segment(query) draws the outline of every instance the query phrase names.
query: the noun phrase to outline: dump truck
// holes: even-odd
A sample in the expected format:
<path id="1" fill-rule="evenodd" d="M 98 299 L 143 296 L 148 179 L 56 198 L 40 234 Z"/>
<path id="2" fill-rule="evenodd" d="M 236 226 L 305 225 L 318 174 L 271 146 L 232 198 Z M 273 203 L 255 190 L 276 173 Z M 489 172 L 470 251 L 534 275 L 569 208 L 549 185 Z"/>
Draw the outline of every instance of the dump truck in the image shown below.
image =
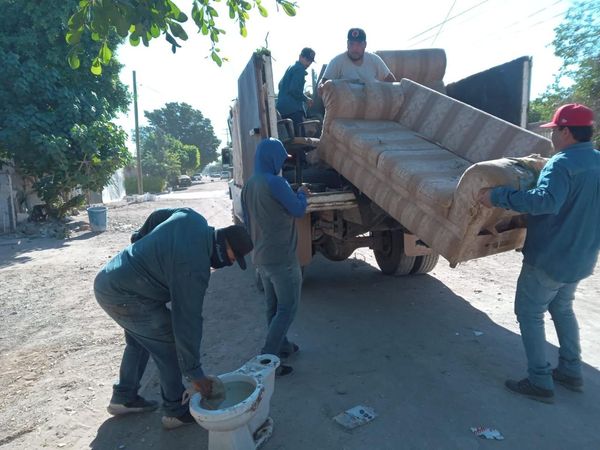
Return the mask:
<path id="1" fill-rule="evenodd" d="M 523 215 L 510 211 L 481 207 L 475 198 L 482 187 L 509 185 L 519 188 L 532 186 L 552 149 L 551 141 L 526 130 L 531 58 L 523 57 L 449 85 L 443 82 L 447 57 L 442 49 L 377 52 L 400 81 L 395 83 L 357 83 L 344 80 L 328 80 L 323 86 L 321 98 L 315 98 L 312 117 L 300 126 L 300 136 L 295 136 L 292 121 L 278 119 L 270 52 L 254 52 L 238 81 L 238 95 L 231 108 L 228 122 L 232 140 L 233 177 L 229 184 L 233 218 L 236 223 L 243 223 L 241 189 L 253 172 L 255 148 L 261 139 L 272 137 L 280 139 L 293 159 L 281 172 L 294 189 L 306 183 L 311 191 L 305 216 L 297 221 L 299 262 L 306 267 L 317 252 L 334 261 L 346 260 L 358 247 L 370 247 L 382 273 L 393 275 L 423 274 L 431 271 L 442 255 L 454 267 L 460 262 L 522 247 L 526 231 Z"/>

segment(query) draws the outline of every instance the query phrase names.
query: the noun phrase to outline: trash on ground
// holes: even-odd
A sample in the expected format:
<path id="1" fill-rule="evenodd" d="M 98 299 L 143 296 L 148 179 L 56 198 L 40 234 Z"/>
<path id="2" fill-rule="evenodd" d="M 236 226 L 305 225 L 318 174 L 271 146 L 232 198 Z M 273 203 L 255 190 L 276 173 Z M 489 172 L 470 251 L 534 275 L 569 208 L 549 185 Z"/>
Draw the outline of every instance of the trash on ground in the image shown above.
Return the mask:
<path id="1" fill-rule="evenodd" d="M 473 330 L 473 334 L 476 336 L 480 336 L 484 334 L 482 331 L 477 330 Z"/>
<path id="2" fill-rule="evenodd" d="M 471 427 L 470 429 L 476 436 L 487 439 L 492 440 L 503 440 L 504 438 L 500 432 L 496 429 L 485 427 Z"/>
<path id="3" fill-rule="evenodd" d="M 352 429 L 365 424 L 373 420 L 377 416 L 375 412 L 372 408 L 358 405 L 343 412 L 337 415 L 332 419 L 347 429 Z"/>

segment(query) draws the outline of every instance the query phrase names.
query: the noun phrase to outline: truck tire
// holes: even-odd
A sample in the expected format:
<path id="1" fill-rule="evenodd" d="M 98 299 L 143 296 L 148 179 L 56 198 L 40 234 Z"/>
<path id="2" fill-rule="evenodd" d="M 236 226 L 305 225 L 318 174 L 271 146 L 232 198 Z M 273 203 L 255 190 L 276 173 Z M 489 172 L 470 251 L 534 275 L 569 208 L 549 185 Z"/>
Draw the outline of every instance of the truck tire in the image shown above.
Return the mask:
<path id="1" fill-rule="evenodd" d="M 399 230 L 376 232 L 381 234 L 381 236 L 388 244 L 384 250 L 374 250 L 375 258 L 380 269 L 385 275 L 397 275 L 399 276 L 411 274 L 415 263 L 416 257 L 412 256 L 407 256 L 404 252 L 404 241 L 403 232 Z"/>
<path id="2" fill-rule="evenodd" d="M 346 259 L 354 252 L 354 248 L 349 248 L 343 245 L 341 242 L 330 237 L 325 237 L 325 241 L 320 246 L 320 250 L 323 255 L 328 259 L 332 261 L 342 261 Z"/>
<path id="3" fill-rule="evenodd" d="M 416 257 L 414 266 L 410 274 L 425 274 L 430 272 L 435 267 L 438 262 L 439 258 L 439 254 L 433 252 L 432 254 L 421 256 Z"/>

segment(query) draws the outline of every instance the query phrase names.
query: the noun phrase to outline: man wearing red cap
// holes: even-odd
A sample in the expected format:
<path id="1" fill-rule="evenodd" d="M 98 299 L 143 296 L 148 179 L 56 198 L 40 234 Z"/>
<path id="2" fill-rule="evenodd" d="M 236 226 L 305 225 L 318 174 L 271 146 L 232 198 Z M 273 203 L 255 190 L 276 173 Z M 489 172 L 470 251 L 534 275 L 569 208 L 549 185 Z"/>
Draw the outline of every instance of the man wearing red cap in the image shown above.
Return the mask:
<path id="1" fill-rule="evenodd" d="M 578 324 L 573 309 L 574 295 L 579 282 L 591 274 L 596 264 L 600 245 L 600 152 L 594 149 L 591 142 L 593 131 L 593 112 L 581 104 L 568 104 L 558 108 L 551 122 L 541 126 L 552 129 L 552 140 L 556 153 L 542 169 L 535 188 L 528 190 L 516 190 L 510 187 L 485 188 L 480 191 L 478 200 L 487 207 L 500 207 L 529 214 L 526 239 L 523 250 L 524 259 L 516 290 L 515 308 L 528 363 L 528 377 L 519 381 L 507 380 L 505 384 L 509 390 L 546 403 L 554 403 L 554 381 L 573 391 L 582 392 L 583 385 L 580 342 Z M 544 324 L 544 315 L 548 310 L 551 314 L 560 343 L 558 366 L 553 369 L 547 360 Z"/>
<path id="2" fill-rule="evenodd" d="M 358 28 L 352 28 L 348 31 L 347 40 L 347 51 L 333 58 L 326 68 L 320 86 L 328 80 L 343 79 L 362 83 L 371 82 L 376 80 L 390 82 L 396 81 L 395 77 L 385 63 L 378 55 L 365 51 L 367 43 L 365 30 Z"/>

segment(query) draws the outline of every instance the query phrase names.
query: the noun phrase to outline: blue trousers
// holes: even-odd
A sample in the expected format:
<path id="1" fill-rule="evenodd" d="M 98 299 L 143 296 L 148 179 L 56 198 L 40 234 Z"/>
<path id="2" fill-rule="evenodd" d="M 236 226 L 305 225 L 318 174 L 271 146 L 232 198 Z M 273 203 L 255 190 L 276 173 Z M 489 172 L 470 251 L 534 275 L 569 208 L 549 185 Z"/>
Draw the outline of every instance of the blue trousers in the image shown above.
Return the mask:
<path id="1" fill-rule="evenodd" d="M 268 331 L 262 353 L 278 355 L 283 351 L 291 352 L 293 346 L 287 339 L 287 332 L 294 319 L 297 310 L 301 292 L 302 276 L 300 264 L 296 260 L 285 264 L 266 264 L 257 266 L 263 284 L 266 303 L 266 312 Z"/>
<path id="2" fill-rule="evenodd" d="M 519 324 L 528 363 L 528 376 L 531 383 L 536 386 L 546 389 L 553 389 L 552 368 L 546 357 L 546 343 L 544 323 L 544 314 L 549 311 L 553 320 L 559 341 L 559 357 L 558 368 L 563 374 L 574 377 L 582 377 L 580 340 L 578 323 L 573 310 L 573 301 L 578 282 L 570 283 L 563 283 L 554 280 L 541 270 L 530 265 L 523 263 L 517 285 L 515 303 L 515 311 Z"/>
<path id="3" fill-rule="evenodd" d="M 172 328 L 170 311 L 162 304 L 129 297 L 123 299 L 125 303 L 115 303 L 113 297 L 107 298 L 95 291 L 95 295 L 100 305 L 112 319 L 116 321 L 125 331 L 125 347 L 121 363 L 118 383 L 113 386 L 113 394 L 111 402 L 122 404 L 134 400 L 138 394 L 141 379 L 145 370 L 150 354 L 154 360 L 159 371 L 163 407 L 167 416 L 179 416 L 185 413 L 188 405 L 181 405 L 182 396 L 185 389 L 182 382 L 182 375 L 180 370 Z"/>

